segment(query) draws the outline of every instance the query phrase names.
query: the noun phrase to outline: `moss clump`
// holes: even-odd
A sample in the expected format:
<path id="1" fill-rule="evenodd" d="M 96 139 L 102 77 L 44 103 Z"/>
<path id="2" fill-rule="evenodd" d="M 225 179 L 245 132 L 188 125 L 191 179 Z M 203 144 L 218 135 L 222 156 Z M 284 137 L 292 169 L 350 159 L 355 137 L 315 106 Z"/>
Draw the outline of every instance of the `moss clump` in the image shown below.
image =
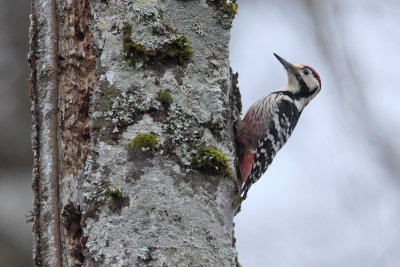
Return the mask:
<path id="1" fill-rule="evenodd" d="M 131 59 L 132 61 L 136 61 L 146 57 L 147 52 L 145 47 L 141 44 L 133 42 L 132 37 L 131 39 L 132 31 L 132 25 L 128 23 L 127 23 L 123 26 L 122 31 L 123 51 L 125 54 L 125 59 Z"/>
<path id="2" fill-rule="evenodd" d="M 131 37 L 132 33 L 132 25 L 127 23 L 123 26 L 122 31 L 123 51 L 125 55 L 124 59 L 134 63 L 141 61 L 151 66 L 157 66 L 168 63 L 176 64 L 182 66 L 184 66 L 190 59 L 193 56 L 194 52 L 190 49 L 189 42 L 186 36 L 176 34 L 170 38 L 159 47 L 157 48 L 147 48 L 142 44 L 133 41 Z"/>
<path id="3" fill-rule="evenodd" d="M 157 139 L 153 134 L 148 134 L 143 133 L 139 134 L 131 140 L 130 147 L 133 151 L 137 152 L 144 151 L 154 152 L 157 148 L 159 144 L 158 140 Z"/>
<path id="4" fill-rule="evenodd" d="M 107 195 L 112 198 L 110 200 L 108 203 L 109 210 L 113 213 L 121 214 L 121 211 L 123 207 L 129 207 L 129 197 L 123 197 L 122 191 L 119 189 L 113 186 L 107 188 Z"/>
<path id="5" fill-rule="evenodd" d="M 215 6 L 218 11 L 219 11 L 220 15 L 225 15 L 232 19 L 234 18 L 238 11 L 238 5 L 236 4 L 236 0 L 229 1 L 227 0 L 206 0 L 207 4 L 210 6 Z"/>
<path id="6" fill-rule="evenodd" d="M 167 62 L 171 62 L 182 66 L 183 65 L 190 60 L 194 53 L 192 50 L 190 50 L 189 42 L 186 36 L 180 35 L 182 36 L 176 36 L 176 38 L 168 42 L 164 43 L 160 49 L 156 50 L 156 54 L 153 60 L 156 61 Z"/>
<path id="7" fill-rule="evenodd" d="M 125 42 L 123 45 L 123 50 L 125 54 L 125 59 L 128 59 L 134 62 L 138 61 L 147 57 L 150 55 L 150 52 L 146 50 L 145 46 L 141 44 L 132 42 Z"/>
<path id="8" fill-rule="evenodd" d="M 237 4 L 233 3 L 229 3 L 225 2 L 225 4 L 220 7 L 219 10 L 221 12 L 224 14 L 229 15 L 227 16 L 233 19 L 237 13 L 238 12 L 238 8 Z"/>
<path id="9" fill-rule="evenodd" d="M 118 199 L 122 198 L 122 191 L 119 189 L 115 187 L 108 187 L 107 190 L 107 194 L 113 198 L 116 199 Z"/>
<path id="10" fill-rule="evenodd" d="M 195 154 L 192 159 L 192 167 L 195 169 L 200 170 L 204 172 L 216 175 L 225 175 L 227 174 L 232 175 L 228 165 L 228 161 L 227 157 L 218 150 L 214 148 L 210 147 L 206 147 L 199 150 Z"/>
<path id="11" fill-rule="evenodd" d="M 157 94 L 157 100 L 163 105 L 167 107 L 171 104 L 172 100 L 172 99 L 171 95 L 169 91 L 159 91 Z"/>

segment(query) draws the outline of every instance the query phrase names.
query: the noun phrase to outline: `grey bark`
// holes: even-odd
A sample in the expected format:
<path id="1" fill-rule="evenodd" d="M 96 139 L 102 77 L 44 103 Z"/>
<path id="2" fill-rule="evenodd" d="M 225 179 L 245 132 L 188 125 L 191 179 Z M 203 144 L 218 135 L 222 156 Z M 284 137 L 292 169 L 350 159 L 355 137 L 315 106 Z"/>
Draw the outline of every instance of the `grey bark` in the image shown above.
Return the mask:
<path id="1" fill-rule="evenodd" d="M 229 64 L 229 32 L 232 16 L 221 3 L 226 1 L 130 0 L 91 1 L 87 0 L 32 0 L 30 55 L 33 126 L 32 134 L 34 157 L 33 181 L 34 199 L 34 261 L 39 266 L 237 266 L 233 230 L 233 218 L 238 208 L 237 202 L 236 156 L 234 138 L 235 125 L 240 109 L 240 97 Z M 228 158 L 228 171 L 196 169 L 192 159 L 205 147 L 213 147 Z M 162 59 L 159 53 L 167 53 L 164 48 L 185 36 L 194 54 L 187 62 L 170 54 Z M 154 135 L 160 143 L 153 149 L 132 149 L 130 141 L 141 133 Z M 130 59 L 123 47 L 125 25 L 131 25 L 130 41 L 146 51 L 138 58 Z M 158 92 L 169 92 L 172 102 L 161 100 Z"/>

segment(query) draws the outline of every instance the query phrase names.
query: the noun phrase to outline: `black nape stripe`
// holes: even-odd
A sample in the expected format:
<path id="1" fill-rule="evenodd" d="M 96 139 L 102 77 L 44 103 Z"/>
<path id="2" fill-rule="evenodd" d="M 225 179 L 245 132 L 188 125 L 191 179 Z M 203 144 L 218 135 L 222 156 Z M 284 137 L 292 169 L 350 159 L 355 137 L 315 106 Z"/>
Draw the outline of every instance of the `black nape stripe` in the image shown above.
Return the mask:
<path id="1" fill-rule="evenodd" d="M 296 78 L 300 86 L 300 89 L 298 93 L 294 94 L 292 92 L 292 98 L 294 99 L 298 99 L 307 97 L 313 94 L 312 93 L 310 89 L 311 88 L 308 88 L 304 80 L 303 79 L 300 75 L 296 75 Z"/>
<path id="2" fill-rule="evenodd" d="M 302 77 L 298 74 L 295 75 L 295 76 L 299 84 L 300 88 L 299 92 L 295 93 L 288 91 L 277 91 L 274 93 L 279 93 L 284 94 L 292 98 L 293 99 L 298 100 L 301 98 L 306 98 L 312 95 L 318 88 L 319 87 L 312 88 L 312 90 L 308 87 Z"/>

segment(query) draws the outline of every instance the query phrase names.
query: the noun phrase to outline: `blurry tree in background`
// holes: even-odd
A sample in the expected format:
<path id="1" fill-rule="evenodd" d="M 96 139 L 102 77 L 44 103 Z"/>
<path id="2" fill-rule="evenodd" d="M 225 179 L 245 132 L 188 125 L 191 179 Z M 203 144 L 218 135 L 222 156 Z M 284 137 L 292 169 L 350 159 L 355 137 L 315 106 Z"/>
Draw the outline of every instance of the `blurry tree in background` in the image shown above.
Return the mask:
<path id="1" fill-rule="evenodd" d="M 31 116 L 29 110 L 29 93 L 27 80 L 29 71 L 26 59 L 28 48 L 29 2 L 25 0 L 9 1 L 2 0 L 0 3 L 0 31 L 1 35 L 0 42 L 0 105 L 1 109 L 0 116 L 0 167 L 5 168 L 27 166 L 31 165 L 30 132 L 30 124 Z"/>
<path id="2" fill-rule="evenodd" d="M 387 101 L 390 96 L 395 97 L 390 90 L 390 73 L 393 72 L 391 58 L 384 56 L 385 52 L 378 49 L 372 49 L 367 53 L 362 53 L 357 46 L 361 39 L 355 39 L 350 23 L 354 16 L 361 21 L 362 19 L 350 11 L 359 8 L 369 10 L 372 14 L 372 20 L 382 20 L 382 15 L 386 14 L 389 19 L 396 19 L 395 14 L 390 14 L 389 9 L 399 7 L 398 1 L 350 1 L 334 1 L 302 0 L 304 7 L 314 26 L 313 31 L 316 37 L 316 43 L 326 64 L 333 77 L 332 84 L 336 91 L 337 100 L 345 115 L 354 128 L 358 129 L 357 133 L 360 137 L 368 139 L 372 145 L 371 152 L 376 154 L 389 172 L 400 181 L 400 158 L 399 141 L 395 138 L 389 138 L 391 133 L 399 132 L 398 120 L 392 120 L 389 114 L 382 116 L 379 112 L 381 101 Z M 371 40 L 369 40 L 379 46 L 384 40 Z M 367 26 L 363 30 L 366 35 L 370 34 Z M 383 35 L 387 29 L 382 29 Z M 380 75 L 373 69 L 379 70 Z M 398 27 L 398 24 L 390 27 Z M 373 93 L 373 97 L 367 95 Z M 378 83 L 372 81 L 377 79 Z M 378 61 L 373 62 L 378 57 Z M 378 80 L 382 79 L 382 83 Z M 381 88 L 388 85 L 386 88 Z"/>
<path id="3" fill-rule="evenodd" d="M 30 186 L 32 179 L 31 173 L 32 157 L 30 138 L 31 120 L 28 81 L 29 68 L 26 59 L 28 48 L 28 37 L 30 2 L 26 0 L 16 0 L 12 1 L 0 0 L 0 266 L 32 266 L 32 240 L 31 225 L 26 223 L 28 213 L 32 206 L 32 195 Z"/>

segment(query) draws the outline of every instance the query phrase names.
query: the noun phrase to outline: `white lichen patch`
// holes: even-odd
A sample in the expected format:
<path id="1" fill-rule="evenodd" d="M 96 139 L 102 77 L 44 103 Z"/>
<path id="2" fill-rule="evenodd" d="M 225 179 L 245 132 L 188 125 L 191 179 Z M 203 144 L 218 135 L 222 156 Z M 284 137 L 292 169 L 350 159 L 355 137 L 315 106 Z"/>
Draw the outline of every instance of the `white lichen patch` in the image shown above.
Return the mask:
<path id="1" fill-rule="evenodd" d="M 106 90 L 112 92 L 104 92 L 105 96 L 109 98 L 107 101 L 109 101 L 110 108 L 107 110 L 98 111 L 94 112 L 94 119 L 99 119 L 103 118 L 109 124 L 113 125 L 113 133 L 120 134 L 120 128 L 134 123 L 138 115 L 151 110 L 158 110 L 162 109 L 161 103 L 156 99 L 157 95 L 150 92 L 145 92 L 144 89 L 138 86 L 132 86 L 126 90 L 120 90 L 110 85 Z"/>
<path id="2" fill-rule="evenodd" d="M 109 85 L 113 85 L 115 78 L 115 72 L 111 71 L 110 71 L 106 73 L 106 76 L 105 74 L 107 81 L 111 84 Z"/>

